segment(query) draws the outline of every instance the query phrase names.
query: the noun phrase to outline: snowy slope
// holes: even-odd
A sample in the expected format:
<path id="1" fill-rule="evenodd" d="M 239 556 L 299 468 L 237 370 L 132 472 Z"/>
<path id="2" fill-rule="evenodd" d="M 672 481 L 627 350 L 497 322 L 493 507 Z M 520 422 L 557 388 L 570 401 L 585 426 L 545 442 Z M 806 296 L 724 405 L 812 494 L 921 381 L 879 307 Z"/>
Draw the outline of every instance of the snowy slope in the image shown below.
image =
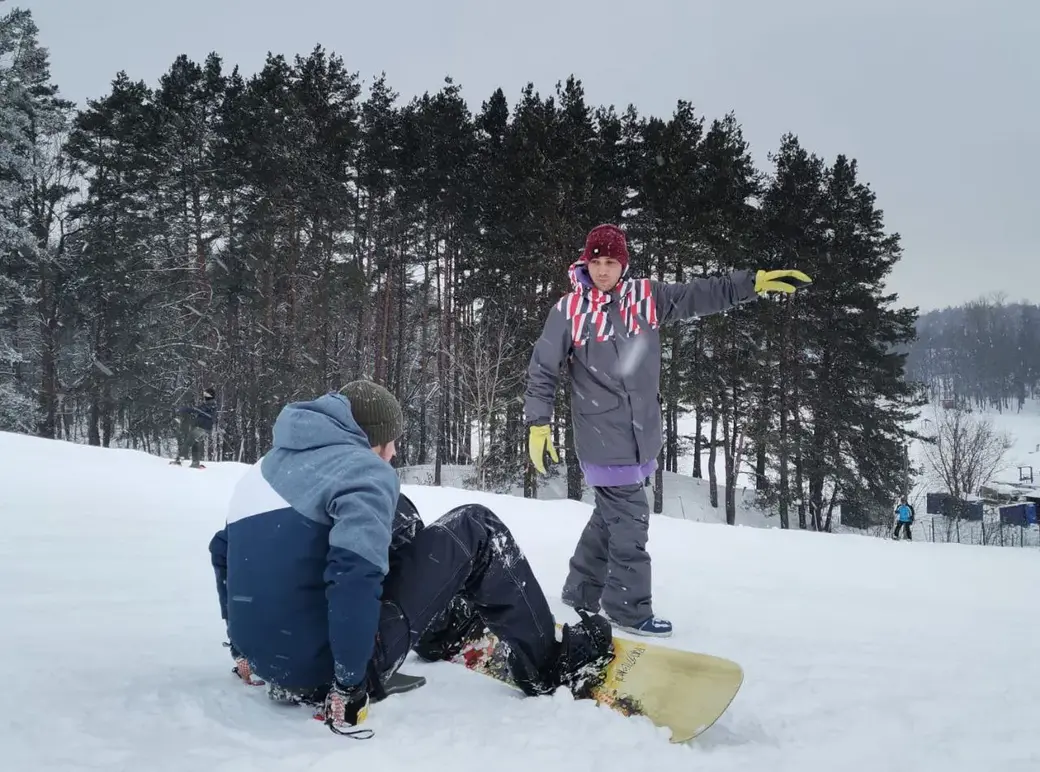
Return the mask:
<path id="1" fill-rule="evenodd" d="M 1034 726 L 1040 671 L 1035 593 L 1040 583 L 1040 555 L 1036 551 L 923 544 L 654 519 L 651 532 L 657 608 L 678 627 L 670 645 L 732 657 L 745 667 L 746 685 L 721 721 L 689 747 L 668 745 L 666 731 L 563 696 L 528 700 L 486 678 L 453 666 L 406 663 L 406 670 L 428 676 L 428 686 L 374 707 L 369 725 L 377 735 L 365 743 L 337 737 L 299 710 L 273 708 L 260 690 L 243 686 L 231 676 L 206 548 L 241 465 L 217 464 L 200 473 L 144 455 L 0 434 L 0 519 L 0 661 L 4 665 L 0 707 L 0 768 L 7 770 L 380 770 L 522 771 L 533 770 L 827 771 L 1028 770 L 1040 769 L 1040 747 Z M 489 503 L 513 528 L 550 595 L 557 596 L 570 550 L 590 510 L 578 502 L 530 502 L 451 489 L 407 488 L 428 521 L 465 500 Z"/>

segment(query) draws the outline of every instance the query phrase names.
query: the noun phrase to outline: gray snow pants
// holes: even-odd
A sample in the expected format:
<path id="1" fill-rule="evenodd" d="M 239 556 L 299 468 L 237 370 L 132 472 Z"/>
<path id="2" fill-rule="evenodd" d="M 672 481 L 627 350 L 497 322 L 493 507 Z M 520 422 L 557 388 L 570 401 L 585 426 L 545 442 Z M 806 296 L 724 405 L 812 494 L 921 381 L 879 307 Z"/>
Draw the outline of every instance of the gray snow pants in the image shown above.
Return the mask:
<path id="1" fill-rule="evenodd" d="M 595 612 L 602 608 L 614 623 L 626 626 L 635 626 L 652 616 L 651 593 L 651 560 L 646 550 L 650 511 L 645 489 L 641 484 L 625 486 L 595 488 L 595 508 L 577 544 L 569 565 L 570 569 L 562 593 L 562 600 L 569 605 Z"/>

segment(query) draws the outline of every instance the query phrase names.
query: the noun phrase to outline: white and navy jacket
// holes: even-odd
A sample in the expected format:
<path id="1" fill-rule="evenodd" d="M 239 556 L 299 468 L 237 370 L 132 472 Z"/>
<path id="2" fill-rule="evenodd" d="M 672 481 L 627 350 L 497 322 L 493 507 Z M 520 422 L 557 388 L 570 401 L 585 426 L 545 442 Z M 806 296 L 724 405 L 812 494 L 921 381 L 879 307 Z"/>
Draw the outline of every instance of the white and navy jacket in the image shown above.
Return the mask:
<path id="1" fill-rule="evenodd" d="M 340 394 L 329 394 L 313 401 L 288 404 L 274 425 L 272 450 L 246 472 L 232 494 L 225 528 L 215 534 L 210 544 L 222 615 L 233 647 L 247 658 L 258 677 L 285 688 L 307 690 L 329 685 L 333 679 L 348 687 L 362 682 L 373 650 L 399 486 L 396 471 L 372 451 L 367 437 L 353 418 L 348 400 Z"/>

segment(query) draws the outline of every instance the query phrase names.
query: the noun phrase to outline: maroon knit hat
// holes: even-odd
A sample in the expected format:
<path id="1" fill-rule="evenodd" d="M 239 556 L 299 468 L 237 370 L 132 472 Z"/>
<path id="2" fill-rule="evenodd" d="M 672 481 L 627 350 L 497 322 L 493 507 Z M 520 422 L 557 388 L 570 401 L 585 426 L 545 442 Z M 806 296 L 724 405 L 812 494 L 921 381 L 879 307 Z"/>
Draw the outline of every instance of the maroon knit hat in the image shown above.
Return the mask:
<path id="1" fill-rule="evenodd" d="M 620 228 L 611 224 L 601 224 L 592 229 L 589 233 L 580 260 L 586 262 L 598 257 L 606 257 L 618 260 L 622 265 L 623 270 L 628 268 L 629 256 L 625 234 Z"/>

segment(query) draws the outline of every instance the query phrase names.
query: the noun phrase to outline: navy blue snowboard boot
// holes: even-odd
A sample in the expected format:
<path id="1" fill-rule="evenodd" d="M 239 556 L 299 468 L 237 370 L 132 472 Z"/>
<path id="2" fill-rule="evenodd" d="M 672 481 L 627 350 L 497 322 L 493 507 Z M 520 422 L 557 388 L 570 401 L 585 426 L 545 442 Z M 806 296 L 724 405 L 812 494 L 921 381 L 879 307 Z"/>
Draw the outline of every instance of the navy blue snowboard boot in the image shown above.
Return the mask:
<path id="1" fill-rule="evenodd" d="M 619 629 L 639 636 L 654 637 L 669 637 L 672 633 L 672 625 L 670 621 L 651 616 L 638 625 L 623 625 L 615 623 Z"/>

